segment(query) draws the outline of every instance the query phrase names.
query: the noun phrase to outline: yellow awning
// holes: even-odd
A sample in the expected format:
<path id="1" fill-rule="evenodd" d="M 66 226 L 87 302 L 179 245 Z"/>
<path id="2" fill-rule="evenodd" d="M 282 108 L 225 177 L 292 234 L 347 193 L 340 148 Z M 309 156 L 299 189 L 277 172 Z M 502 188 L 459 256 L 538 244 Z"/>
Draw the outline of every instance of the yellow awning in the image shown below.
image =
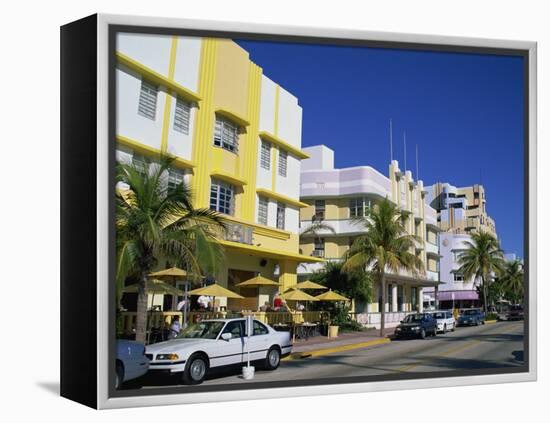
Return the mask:
<path id="1" fill-rule="evenodd" d="M 269 249 L 247 244 L 219 239 L 217 242 L 223 246 L 241 253 L 267 258 L 282 259 L 287 259 L 295 261 L 299 263 L 307 263 L 324 262 L 324 259 L 310 256 L 303 255 L 301 254 Z"/>

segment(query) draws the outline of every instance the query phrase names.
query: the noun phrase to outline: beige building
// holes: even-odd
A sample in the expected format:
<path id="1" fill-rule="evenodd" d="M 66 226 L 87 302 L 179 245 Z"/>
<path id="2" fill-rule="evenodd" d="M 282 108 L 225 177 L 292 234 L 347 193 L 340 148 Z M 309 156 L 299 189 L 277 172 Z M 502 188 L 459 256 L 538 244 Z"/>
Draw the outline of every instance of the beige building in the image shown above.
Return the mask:
<path id="1" fill-rule="evenodd" d="M 388 313 L 388 323 L 397 322 L 402 318 L 403 313 L 415 310 L 422 310 L 424 298 L 423 292 L 425 288 L 436 286 L 439 282 L 439 259 L 437 213 L 426 201 L 426 192 L 421 181 L 416 181 L 409 170 L 401 170 L 396 159 L 390 163 L 387 177 L 370 166 L 362 166 L 338 169 L 334 168 L 334 152 L 324 145 L 303 148 L 310 157 L 302 162 L 300 200 L 308 206 L 300 208 L 300 226 L 302 232 L 315 221 L 322 221 L 332 227 L 335 233 L 323 229 L 314 235 L 303 235 L 300 240 L 300 253 L 307 256 L 321 257 L 327 260 L 340 260 L 357 236 L 363 234 L 363 228 L 354 223 L 353 217 L 365 215 L 366 211 L 378 201 L 387 198 L 409 213 L 406 225 L 407 232 L 420 238 L 415 247 L 414 252 L 424 263 L 425 271 L 420 275 L 415 276 L 409 272 L 387 275 L 387 302 L 384 307 Z M 356 311 L 364 314 L 366 324 L 376 324 L 375 320 L 381 308 L 381 293 L 377 286 L 375 296 L 379 300 L 370 304 L 356 304 Z M 322 264 L 311 264 L 298 271 L 306 274 L 322 268 Z"/>
<path id="2" fill-rule="evenodd" d="M 460 272 L 459 258 L 472 241 L 471 236 L 473 232 L 486 231 L 497 237 L 495 222 L 487 213 L 486 207 L 487 201 L 484 186 L 478 184 L 466 187 L 456 187 L 448 183 L 436 183 L 428 188 L 427 201 L 437 212 L 438 224 L 442 231 L 439 238 L 439 248 L 441 256 L 440 265 L 440 279 L 442 283 L 438 288 L 437 294 L 433 289 L 426 289 L 426 295 L 431 303 L 437 301 L 440 308 L 462 308 L 480 306 L 478 288 L 480 281 L 472 277 L 468 279 Z"/>
<path id="3" fill-rule="evenodd" d="M 430 205 L 437 211 L 438 217 L 438 223 L 441 229 L 446 232 L 461 233 L 470 233 L 474 231 L 485 231 L 497 236 L 496 232 L 495 221 L 486 213 L 486 194 L 483 185 L 478 184 L 466 187 L 455 187 L 448 183 L 437 183 L 428 188 L 428 197 Z"/>

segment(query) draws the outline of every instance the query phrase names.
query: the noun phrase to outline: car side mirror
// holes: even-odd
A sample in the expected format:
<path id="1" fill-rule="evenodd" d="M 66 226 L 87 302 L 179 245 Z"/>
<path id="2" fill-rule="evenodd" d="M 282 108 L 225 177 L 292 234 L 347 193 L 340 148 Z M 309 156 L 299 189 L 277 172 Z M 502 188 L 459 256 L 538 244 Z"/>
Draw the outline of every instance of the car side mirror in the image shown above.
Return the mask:
<path id="1" fill-rule="evenodd" d="M 224 333 L 221 335 L 221 339 L 226 341 L 230 341 L 228 340 L 232 339 L 232 334 L 230 333 Z"/>

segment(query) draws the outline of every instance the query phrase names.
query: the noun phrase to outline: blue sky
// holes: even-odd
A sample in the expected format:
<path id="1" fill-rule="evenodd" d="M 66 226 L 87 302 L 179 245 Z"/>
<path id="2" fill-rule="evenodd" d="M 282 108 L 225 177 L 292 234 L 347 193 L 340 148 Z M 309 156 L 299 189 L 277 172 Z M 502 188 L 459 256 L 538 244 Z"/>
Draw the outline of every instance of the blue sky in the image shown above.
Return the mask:
<path id="1" fill-rule="evenodd" d="M 523 257 L 523 60 L 519 57 L 381 49 L 361 47 L 343 47 L 237 40 L 250 53 L 251 60 L 263 68 L 265 74 L 296 96 L 303 109 L 302 146 L 324 144 L 335 149 L 335 167 L 370 165 L 387 175 L 390 157 L 389 144 L 389 119 L 393 120 L 394 157 L 403 169 L 403 131 L 407 139 L 407 165 L 416 177 L 414 157 L 416 143 L 419 150 L 419 173 L 426 186 L 439 181 L 462 187 L 480 182 L 486 187 L 487 211 L 494 218 L 503 249 Z"/>

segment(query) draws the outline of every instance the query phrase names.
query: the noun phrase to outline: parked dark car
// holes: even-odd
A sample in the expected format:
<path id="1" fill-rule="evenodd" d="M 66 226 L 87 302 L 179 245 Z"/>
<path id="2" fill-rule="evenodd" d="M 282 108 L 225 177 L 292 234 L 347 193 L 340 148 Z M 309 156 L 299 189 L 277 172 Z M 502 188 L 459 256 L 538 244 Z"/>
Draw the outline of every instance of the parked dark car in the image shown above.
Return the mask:
<path id="1" fill-rule="evenodd" d="M 414 313 L 406 316 L 395 329 L 395 337 L 398 338 L 417 337 L 423 339 L 428 335 L 437 336 L 437 320 L 429 313 Z"/>
<path id="2" fill-rule="evenodd" d="M 524 310 L 522 305 L 512 305 L 505 314 L 505 319 L 509 321 L 512 320 L 523 320 L 524 318 Z"/>
<path id="3" fill-rule="evenodd" d="M 137 379 L 144 375 L 149 370 L 149 360 L 145 355 L 145 348 L 144 344 L 138 342 L 120 339 L 117 342 L 117 347 L 115 385 L 116 389 L 120 388 L 124 382 L 131 380 Z"/>
<path id="4" fill-rule="evenodd" d="M 479 309 L 466 309 L 468 310 L 463 310 L 458 319 L 458 326 L 470 326 L 474 325 L 476 326 L 480 325 L 485 324 L 485 315 L 483 311 Z"/>

